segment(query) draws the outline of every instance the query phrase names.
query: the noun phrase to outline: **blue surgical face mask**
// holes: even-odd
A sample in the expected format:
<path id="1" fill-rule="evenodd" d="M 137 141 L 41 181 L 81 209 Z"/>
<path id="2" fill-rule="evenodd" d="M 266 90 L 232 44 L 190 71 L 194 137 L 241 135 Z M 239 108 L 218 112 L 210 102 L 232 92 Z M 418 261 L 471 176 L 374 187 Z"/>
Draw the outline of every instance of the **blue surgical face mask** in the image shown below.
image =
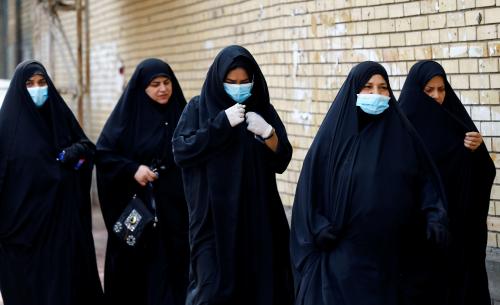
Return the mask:
<path id="1" fill-rule="evenodd" d="M 356 106 L 359 106 L 365 113 L 375 115 L 379 114 L 386 110 L 389 106 L 390 97 L 382 95 L 376 94 L 357 94 Z"/>
<path id="2" fill-rule="evenodd" d="M 43 86 L 45 87 L 37 87 L 27 88 L 28 91 L 34 103 L 37 107 L 42 107 L 46 101 L 48 97 L 48 86 Z"/>
<path id="3" fill-rule="evenodd" d="M 227 94 L 237 103 L 243 103 L 251 96 L 251 92 L 253 85 L 253 81 L 252 83 L 242 84 L 234 84 L 224 83 L 224 88 Z"/>

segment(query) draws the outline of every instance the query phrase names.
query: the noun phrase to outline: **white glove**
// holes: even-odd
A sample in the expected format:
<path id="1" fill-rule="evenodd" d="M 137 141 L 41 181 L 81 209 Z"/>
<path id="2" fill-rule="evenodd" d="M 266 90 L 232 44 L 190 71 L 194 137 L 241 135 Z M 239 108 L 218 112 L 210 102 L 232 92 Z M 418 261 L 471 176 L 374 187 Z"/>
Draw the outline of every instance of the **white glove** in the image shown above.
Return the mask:
<path id="1" fill-rule="evenodd" d="M 244 121 L 245 111 L 245 105 L 239 104 L 237 103 L 224 111 L 230 123 L 231 127 L 235 127 L 236 126 Z"/>
<path id="2" fill-rule="evenodd" d="M 245 114 L 246 120 L 247 125 L 248 123 L 247 129 L 256 135 L 257 135 L 263 138 L 267 138 L 271 135 L 273 131 L 273 127 L 269 124 L 258 114 L 254 112 L 249 112 Z"/>

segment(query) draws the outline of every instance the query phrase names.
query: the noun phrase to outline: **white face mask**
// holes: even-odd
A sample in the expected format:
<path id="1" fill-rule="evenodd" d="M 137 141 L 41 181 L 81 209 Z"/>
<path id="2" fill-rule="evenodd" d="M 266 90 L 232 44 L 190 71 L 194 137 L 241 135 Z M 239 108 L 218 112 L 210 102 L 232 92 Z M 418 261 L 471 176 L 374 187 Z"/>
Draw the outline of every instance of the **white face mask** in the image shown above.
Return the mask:
<path id="1" fill-rule="evenodd" d="M 253 81 L 252 83 L 242 84 L 236 84 L 224 83 L 224 88 L 226 92 L 235 102 L 240 103 L 240 104 L 245 102 L 251 95 L 251 91 L 253 87 Z"/>
<path id="2" fill-rule="evenodd" d="M 45 87 L 37 87 L 27 88 L 28 91 L 34 103 L 37 107 L 42 107 L 48 98 L 48 86 L 43 86 Z"/>
<path id="3" fill-rule="evenodd" d="M 390 97 L 388 96 L 376 94 L 357 94 L 356 106 L 358 106 L 366 113 L 374 115 L 380 114 L 384 111 L 389 107 L 389 103 Z"/>

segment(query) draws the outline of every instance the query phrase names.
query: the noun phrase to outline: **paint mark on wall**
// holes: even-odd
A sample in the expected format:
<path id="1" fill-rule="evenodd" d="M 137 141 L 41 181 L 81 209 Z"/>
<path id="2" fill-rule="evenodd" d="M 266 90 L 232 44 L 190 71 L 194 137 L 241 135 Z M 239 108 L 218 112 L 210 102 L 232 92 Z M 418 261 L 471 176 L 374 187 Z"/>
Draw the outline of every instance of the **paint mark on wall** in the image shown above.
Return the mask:
<path id="1" fill-rule="evenodd" d="M 207 49 L 213 49 L 214 47 L 214 42 L 212 40 L 208 40 L 204 42 L 204 48 Z"/>
<path id="2" fill-rule="evenodd" d="M 312 118 L 312 114 L 309 112 L 302 112 L 296 109 L 294 109 L 292 114 L 292 118 L 294 122 L 299 124 L 304 125 L 305 129 L 306 128 L 310 127 L 307 125 L 311 125 Z"/>
<path id="3" fill-rule="evenodd" d="M 300 64 L 301 50 L 300 50 L 297 42 L 293 42 L 292 47 L 292 62 L 293 66 L 292 73 L 292 78 L 294 78 L 295 79 L 297 75 L 299 64 Z"/>

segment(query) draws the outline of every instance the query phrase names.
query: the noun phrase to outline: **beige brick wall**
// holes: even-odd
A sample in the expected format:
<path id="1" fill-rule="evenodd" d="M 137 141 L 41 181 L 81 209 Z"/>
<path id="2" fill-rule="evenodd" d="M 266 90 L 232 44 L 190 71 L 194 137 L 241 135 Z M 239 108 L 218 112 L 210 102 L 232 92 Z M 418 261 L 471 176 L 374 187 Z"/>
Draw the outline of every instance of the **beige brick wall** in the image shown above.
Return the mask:
<path id="1" fill-rule="evenodd" d="M 499 71 L 500 49 L 500 0 L 484 0 L 409 1 L 403 0 L 319 0 L 313 1 L 291 0 L 263 1 L 173 0 L 90 0 L 92 91 L 88 130 L 92 138 L 96 139 L 105 120 L 119 97 L 122 82 L 129 77 L 137 63 L 145 57 L 158 57 L 167 60 L 176 72 L 187 98 L 198 94 L 208 68 L 219 49 L 231 44 L 240 44 L 248 48 L 259 62 L 268 82 L 272 101 L 286 124 L 294 150 L 293 160 L 285 174 L 278 177 L 281 196 L 286 205 L 292 205 L 295 187 L 305 154 L 330 104 L 352 66 L 361 61 L 372 60 L 381 62 L 387 69 L 391 77 L 391 84 L 398 94 L 409 68 L 419 59 L 434 59 L 442 63 L 449 74 L 450 80 L 483 135 L 497 167 L 500 168 L 500 75 Z M 490 230 L 488 244 L 494 247 L 500 247 L 500 176 L 493 187 L 488 225 Z M 56 82 L 70 86 L 64 74 L 62 61 L 56 61 Z M 71 13 L 63 13 L 62 18 L 70 34 L 74 36 Z M 122 63 L 125 68 L 124 78 L 117 73 Z"/>

